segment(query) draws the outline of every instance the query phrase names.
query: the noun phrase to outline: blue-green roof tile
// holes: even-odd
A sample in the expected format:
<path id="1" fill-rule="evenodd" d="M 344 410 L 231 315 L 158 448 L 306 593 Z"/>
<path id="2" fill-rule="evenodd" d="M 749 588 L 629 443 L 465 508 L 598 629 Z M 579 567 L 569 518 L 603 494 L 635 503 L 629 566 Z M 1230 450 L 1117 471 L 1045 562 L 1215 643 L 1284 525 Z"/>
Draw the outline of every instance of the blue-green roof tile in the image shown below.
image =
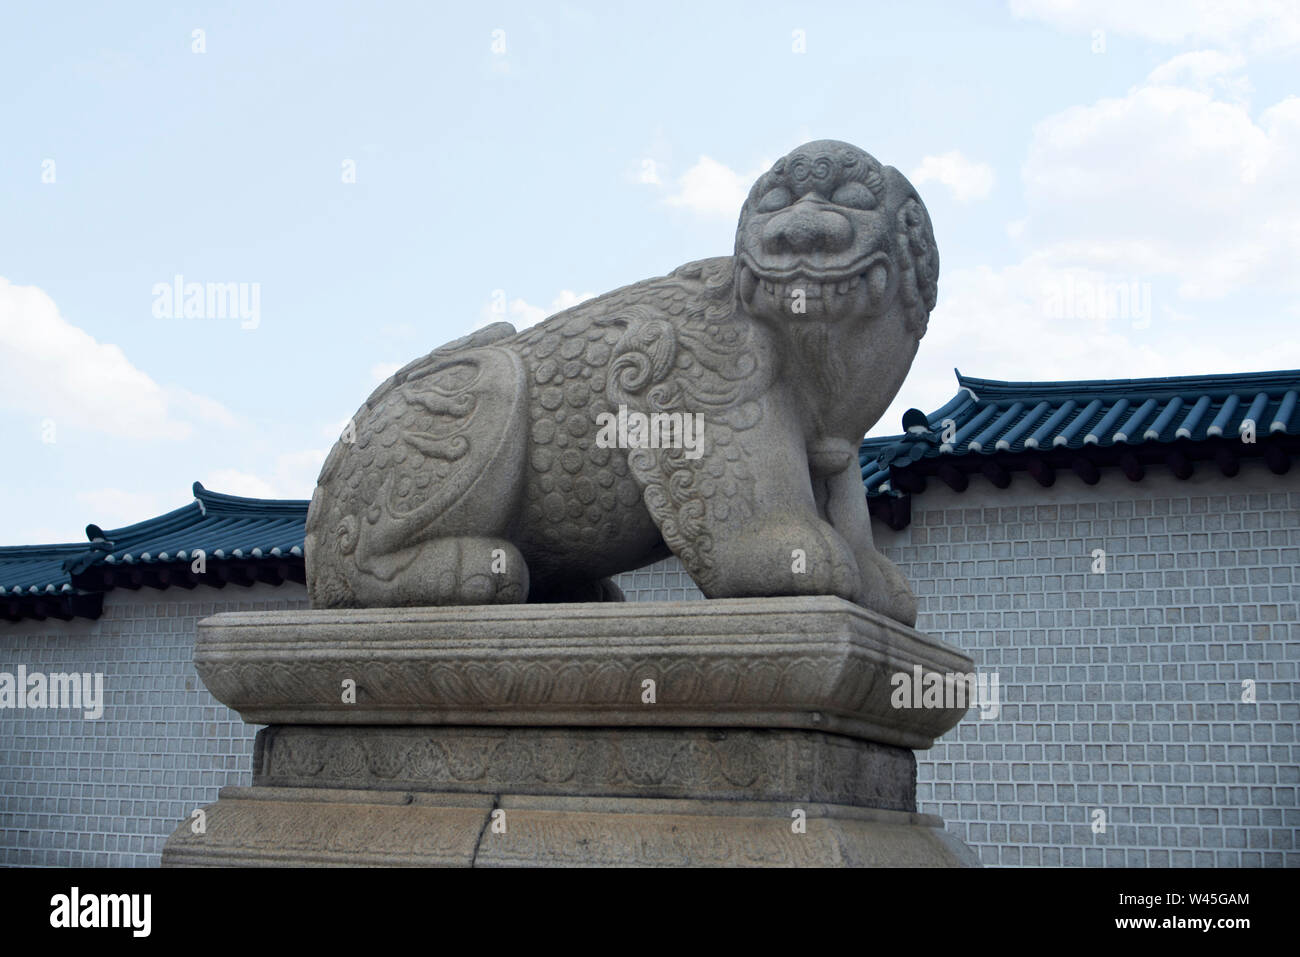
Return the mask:
<path id="1" fill-rule="evenodd" d="M 1300 385 L 1300 369 L 1271 372 L 1141 379 L 1010 382 L 957 375 L 959 391 L 948 403 L 927 417 L 930 430 L 864 440 L 860 449 L 861 469 L 868 496 L 899 492 L 890 485 L 891 469 L 924 459 L 1094 448 L 1137 447 L 1152 443 L 1199 443 L 1226 436 L 1232 438 L 1252 427 L 1256 436 L 1300 434 L 1300 416 L 1296 415 Z"/>
<path id="2" fill-rule="evenodd" d="M 86 528 L 88 542 L 33 546 L 0 547 L 0 617 L 19 618 L 29 611 L 30 600 L 42 596 L 74 595 L 115 587 L 94 569 L 174 568 L 183 575 L 201 550 L 214 565 L 223 561 L 290 563 L 301 567 L 307 500 L 263 500 L 211 492 L 195 481 L 193 502 L 160 516 L 121 528 L 106 530 L 92 524 Z M 166 588 L 167 581 L 153 576 L 143 583 Z M 20 608 L 14 604 L 21 598 L 29 603 Z M 288 576 L 298 580 L 301 573 L 293 570 Z"/>

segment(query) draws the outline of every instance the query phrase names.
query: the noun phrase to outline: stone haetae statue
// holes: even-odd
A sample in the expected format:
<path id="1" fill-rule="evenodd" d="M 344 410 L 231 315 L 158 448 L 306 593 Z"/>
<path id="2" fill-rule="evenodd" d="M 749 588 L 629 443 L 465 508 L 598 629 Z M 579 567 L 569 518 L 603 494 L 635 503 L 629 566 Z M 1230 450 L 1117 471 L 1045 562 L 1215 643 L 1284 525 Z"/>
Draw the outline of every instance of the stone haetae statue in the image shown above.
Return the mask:
<path id="1" fill-rule="evenodd" d="M 308 513 L 305 546 L 309 593 L 314 607 L 406 606 L 621 599 L 610 577 L 676 553 L 705 595 L 712 598 L 827 594 L 839 596 L 912 625 L 916 602 L 899 571 L 874 548 L 857 455 L 861 437 L 886 409 L 908 372 L 936 299 L 938 256 L 928 212 L 906 177 L 848 143 L 816 140 L 789 153 L 756 181 L 740 213 L 734 256 L 702 260 L 582 303 L 520 333 L 503 321 L 444 346 L 402 368 L 373 393 L 326 460 Z"/>
<path id="2" fill-rule="evenodd" d="M 182 821 L 163 849 L 165 866 L 968 866 L 979 858 L 932 815 L 917 813 L 915 748 L 928 748 L 964 716 L 965 696 L 902 708 L 893 692 L 900 677 L 926 688 L 964 688 L 973 660 L 912 628 L 916 604 L 902 576 L 875 550 L 857 456 L 860 439 L 901 386 L 935 302 L 938 261 L 928 214 L 905 178 L 852 146 L 824 140 L 796 149 L 757 181 L 741 212 L 734 257 L 700 261 L 576 306 L 520 333 L 499 322 L 404 367 L 371 395 L 325 463 L 308 515 L 305 553 L 312 610 L 226 612 L 198 623 L 194 664 L 209 692 L 259 730 L 250 787 L 224 787 L 201 832 Z M 621 598 L 609 576 L 676 553 L 707 596 L 740 600 L 547 605 L 521 603 Z"/>

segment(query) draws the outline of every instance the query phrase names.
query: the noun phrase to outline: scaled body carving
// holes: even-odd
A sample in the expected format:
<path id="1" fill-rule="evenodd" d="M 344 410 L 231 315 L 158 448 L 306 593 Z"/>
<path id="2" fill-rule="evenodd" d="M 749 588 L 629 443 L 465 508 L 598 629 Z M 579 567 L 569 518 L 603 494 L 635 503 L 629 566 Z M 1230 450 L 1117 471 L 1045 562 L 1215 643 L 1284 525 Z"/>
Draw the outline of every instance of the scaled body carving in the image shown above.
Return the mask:
<path id="1" fill-rule="evenodd" d="M 675 553 L 708 598 L 831 593 L 913 625 L 916 603 L 900 572 L 874 548 L 857 455 L 860 439 L 890 403 L 906 375 L 936 299 L 938 256 L 926 208 L 902 174 L 846 143 L 818 140 L 792 152 L 756 181 L 741 211 L 734 256 L 702 260 L 585 302 L 520 333 L 499 322 L 414 361 L 377 388 L 327 459 L 308 513 L 305 549 L 310 597 L 316 608 L 619 599 L 610 577 Z M 600 427 L 621 412 L 625 418 L 679 413 L 703 424 L 698 447 L 608 447 Z"/>

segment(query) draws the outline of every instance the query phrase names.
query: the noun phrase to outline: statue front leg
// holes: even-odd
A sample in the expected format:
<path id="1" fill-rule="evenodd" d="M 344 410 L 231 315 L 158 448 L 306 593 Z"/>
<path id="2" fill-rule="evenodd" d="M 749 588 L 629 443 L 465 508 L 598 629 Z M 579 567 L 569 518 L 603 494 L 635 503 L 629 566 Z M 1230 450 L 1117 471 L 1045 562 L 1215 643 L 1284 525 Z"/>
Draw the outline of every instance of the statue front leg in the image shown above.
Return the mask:
<path id="1" fill-rule="evenodd" d="M 806 449 L 785 407 L 767 400 L 755 406 L 756 414 L 737 417 L 744 427 L 717 419 L 704 430 L 703 456 L 693 460 L 676 451 L 639 449 L 629 454 L 629 465 L 644 487 L 643 501 L 667 543 L 708 598 L 723 598 L 798 595 L 835 595 L 860 604 L 866 597 L 863 578 L 851 545 L 822 517 L 813 490 Z"/>
<path id="2" fill-rule="evenodd" d="M 910 626 L 915 626 L 917 614 L 916 599 L 899 569 L 874 546 L 870 516 L 856 454 L 851 454 L 849 464 L 839 465 L 822 479 L 825 515 L 831 525 L 851 547 L 862 575 L 865 595 L 860 604 Z"/>
<path id="3" fill-rule="evenodd" d="M 863 578 L 852 550 L 840 535 L 820 517 L 811 503 L 809 508 L 795 508 L 788 505 L 766 509 L 751 522 L 721 530 L 716 534 L 710 574 L 697 576 L 689 561 L 683 560 L 709 598 L 799 595 L 834 595 L 859 604 L 866 599 Z"/>

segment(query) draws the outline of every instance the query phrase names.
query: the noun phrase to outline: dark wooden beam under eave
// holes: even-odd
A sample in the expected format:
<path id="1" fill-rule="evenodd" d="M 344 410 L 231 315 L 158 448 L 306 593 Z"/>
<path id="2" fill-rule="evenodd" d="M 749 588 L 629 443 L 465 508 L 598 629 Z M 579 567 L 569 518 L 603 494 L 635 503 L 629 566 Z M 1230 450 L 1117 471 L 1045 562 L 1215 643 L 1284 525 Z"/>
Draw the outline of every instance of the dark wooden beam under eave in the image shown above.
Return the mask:
<path id="1" fill-rule="evenodd" d="M 61 595 L 51 603 L 49 611 L 49 616 L 65 621 L 71 621 L 75 616 L 70 599 L 71 595 Z"/>
<path id="2" fill-rule="evenodd" d="M 988 459 L 980 464 L 980 471 L 991 484 L 1000 489 L 1007 489 L 1012 481 L 1011 473 L 1000 463 L 992 459 Z"/>
<path id="3" fill-rule="evenodd" d="M 1026 469 L 1039 485 L 1046 488 L 1054 485 L 1056 474 L 1055 469 L 1040 456 L 1035 455 L 1029 458 L 1026 464 Z"/>
<path id="4" fill-rule="evenodd" d="M 1100 481 L 1101 473 L 1097 465 L 1089 459 L 1081 455 L 1077 455 L 1071 459 L 1070 466 L 1073 472 L 1086 484 L 1090 486 L 1096 485 Z"/>
<path id="5" fill-rule="evenodd" d="M 95 619 L 102 615 L 103 592 L 79 593 L 74 592 L 21 597 L 0 601 L 0 619 L 16 622 L 29 619 L 42 621 L 52 617 L 67 622 L 77 617 Z"/>
<path id="6" fill-rule="evenodd" d="M 221 582 L 234 584 L 246 587 L 250 587 L 255 584 L 256 580 L 250 568 L 241 563 L 232 563 L 221 561 L 209 570 Z"/>
<path id="7" fill-rule="evenodd" d="M 1145 467 L 1134 451 L 1125 451 L 1118 456 L 1118 464 L 1125 475 L 1130 481 L 1137 482 L 1141 481 L 1145 475 Z"/>
<path id="8" fill-rule="evenodd" d="M 891 467 L 890 474 L 890 484 L 893 489 L 908 494 L 919 494 L 924 493 L 927 487 L 927 481 L 925 476 L 904 468 L 897 468 Z"/>
<path id="9" fill-rule="evenodd" d="M 254 568 L 254 576 L 258 582 L 277 586 L 283 583 L 285 579 L 285 572 L 284 563 L 263 560 L 258 562 Z"/>
<path id="10" fill-rule="evenodd" d="M 118 587 L 133 590 L 139 590 L 145 583 L 143 572 L 138 568 L 114 566 L 110 574 L 110 581 L 107 587 L 112 588 Z"/>
<path id="11" fill-rule="evenodd" d="M 967 473 L 957 468 L 950 462 L 945 461 L 940 464 L 937 470 L 938 477 L 943 481 L 955 492 L 960 493 L 966 491 L 969 485 L 969 477 Z"/>
<path id="12" fill-rule="evenodd" d="M 1214 458 L 1222 474 L 1226 477 L 1235 477 L 1240 471 L 1240 458 L 1236 451 L 1229 445 L 1225 443 L 1220 445 L 1215 451 Z"/>
<path id="13" fill-rule="evenodd" d="M 1267 466 L 1274 474 L 1281 475 L 1285 474 L 1290 470 L 1291 462 L 1289 454 L 1279 445 L 1269 441 L 1263 448 L 1263 457 Z"/>
<path id="14" fill-rule="evenodd" d="M 194 589 L 202 579 L 192 571 L 187 563 L 181 562 L 173 566 L 169 571 L 171 586 L 189 589 Z"/>
<path id="15" fill-rule="evenodd" d="M 124 585 L 123 580 L 126 576 L 116 565 L 110 566 L 95 566 L 80 575 L 71 575 L 73 587 L 89 590 L 110 590 L 116 587 L 133 587 L 128 584 Z"/>
<path id="16" fill-rule="evenodd" d="M 1190 478 L 1194 471 L 1194 466 L 1190 458 L 1185 451 L 1179 448 L 1169 448 L 1166 452 L 1166 461 L 1171 471 L 1178 479 L 1183 480 Z"/>
<path id="17" fill-rule="evenodd" d="M 881 495 L 868 498 L 869 513 L 894 531 L 901 531 L 910 524 L 910 505 L 911 497 L 907 495 Z M 305 583 L 305 566 L 295 564 L 291 569 L 290 580 L 299 581 L 294 576 L 293 571 L 301 571 L 303 579 L 301 583 Z"/>
<path id="18" fill-rule="evenodd" d="M 895 496 L 891 502 L 891 528 L 896 531 L 901 531 L 909 525 L 911 520 L 911 495 Z"/>
<path id="19" fill-rule="evenodd" d="M 102 614 L 104 597 L 102 591 L 88 594 L 73 594 L 68 596 L 69 608 L 75 616 L 94 620 L 99 618 Z"/>

